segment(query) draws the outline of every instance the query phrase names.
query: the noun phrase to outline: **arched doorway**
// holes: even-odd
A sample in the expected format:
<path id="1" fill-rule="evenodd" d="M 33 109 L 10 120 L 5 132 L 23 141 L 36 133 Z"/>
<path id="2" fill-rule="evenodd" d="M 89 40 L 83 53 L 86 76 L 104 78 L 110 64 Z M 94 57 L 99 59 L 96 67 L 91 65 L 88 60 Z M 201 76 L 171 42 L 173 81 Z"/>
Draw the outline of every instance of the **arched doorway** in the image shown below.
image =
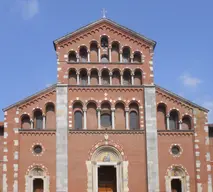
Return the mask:
<path id="1" fill-rule="evenodd" d="M 49 177 L 46 172 L 46 171 L 41 168 L 42 167 L 36 166 L 32 168 L 26 176 L 26 185 L 25 183 L 26 188 L 25 192 L 49 192 Z"/>
<path id="2" fill-rule="evenodd" d="M 97 148 L 95 152 L 93 154 L 91 158 L 91 161 L 87 161 L 88 179 L 88 191 L 107 192 L 127 192 L 129 191 L 128 186 L 128 162 L 124 161 L 123 160 L 122 156 L 119 151 L 115 148 L 111 146 L 102 146 L 98 148 Z"/>

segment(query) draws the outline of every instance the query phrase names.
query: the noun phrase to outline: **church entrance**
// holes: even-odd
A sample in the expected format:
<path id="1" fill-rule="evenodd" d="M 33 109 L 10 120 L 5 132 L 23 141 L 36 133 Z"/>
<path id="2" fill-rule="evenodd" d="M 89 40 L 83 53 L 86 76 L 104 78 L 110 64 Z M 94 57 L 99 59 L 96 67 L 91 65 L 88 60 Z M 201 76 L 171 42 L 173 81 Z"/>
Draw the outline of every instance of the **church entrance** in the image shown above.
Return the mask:
<path id="1" fill-rule="evenodd" d="M 181 180 L 179 179 L 172 179 L 171 184 L 172 192 L 182 192 L 182 187 Z"/>
<path id="2" fill-rule="evenodd" d="M 116 168 L 113 166 L 100 166 L 98 169 L 98 192 L 117 192 L 117 188 L 116 183 L 117 183 L 116 174 Z"/>
<path id="3" fill-rule="evenodd" d="M 33 182 L 33 192 L 44 192 L 44 188 L 43 179 L 39 179 L 41 178 L 37 179 L 34 179 Z"/>

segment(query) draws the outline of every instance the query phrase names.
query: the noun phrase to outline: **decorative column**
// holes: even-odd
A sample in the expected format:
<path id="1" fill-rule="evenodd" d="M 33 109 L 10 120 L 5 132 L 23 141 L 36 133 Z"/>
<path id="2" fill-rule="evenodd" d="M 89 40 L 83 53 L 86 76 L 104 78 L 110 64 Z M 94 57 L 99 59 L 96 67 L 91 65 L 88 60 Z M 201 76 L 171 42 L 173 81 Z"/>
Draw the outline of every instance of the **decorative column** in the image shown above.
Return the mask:
<path id="1" fill-rule="evenodd" d="M 133 54 L 130 58 L 130 62 L 133 63 Z"/>
<path id="2" fill-rule="evenodd" d="M 79 72 L 77 72 L 77 85 L 81 84 L 80 83 Z"/>
<path id="3" fill-rule="evenodd" d="M 33 119 L 30 119 L 30 123 L 31 129 L 33 129 L 34 123 Z"/>
<path id="4" fill-rule="evenodd" d="M 134 73 L 132 73 L 131 76 L 131 82 L 133 86 L 134 84 Z"/>
<path id="5" fill-rule="evenodd" d="M 112 62 L 111 53 L 111 47 L 107 48 L 109 49 L 109 62 Z"/>
<path id="6" fill-rule="evenodd" d="M 88 56 L 88 62 L 90 62 L 90 51 L 87 52 Z"/>
<path id="7" fill-rule="evenodd" d="M 79 55 L 78 54 L 76 55 L 77 61 L 78 63 L 79 61 Z"/>
<path id="8" fill-rule="evenodd" d="M 147 173 L 147 184 L 148 188 L 147 191 L 152 192 L 158 192 L 159 190 L 159 166 L 158 157 L 159 159 L 158 150 L 158 142 L 157 125 L 156 120 L 157 122 L 156 105 L 156 93 L 155 86 L 149 86 L 151 85 L 147 86 L 144 86 L 144 100 L 145 114 L 146 140 L 146 153 Z"/>
<path id="9" fill-rule="evenodd" d="M 90 85 L 90 74 L 88 74 L 88 85 Z"/>
<path id="10" fill-rule="evenodd" d="M 166 118 L 167 130 L 170 130 L 169 121 L 170 115 L 168 114 L 167 113 Z"/>
<path id="11" fill-rule="evenodd" d="M 111 109 L 112 123 L 112 128 L 114 131 L 115 127 L 115 108 L 113 108 Z"/>
<path id="12" fill-rule="evenodd" d="M 182 130 L 182 121 L 181 120 L 177 123 L 179 123 L 179 130 Z"/>
<path id="13" fill-rule="evenodd" d="M 122 63 L 123 62 L 122 59 L 122 49 L 120 52 L 120 62 Z"/>
<path id="14" fill-rule="evenodd" d="M 100 53 L 101 55 L 100 51 L 101 53 L 100 49 L 100 45 L 98 48 L 98 62 L 101 62 L 101 56 Z"/>
<path id="15" fill-rule="evenodd" d="M 123 73 L 120 74 L 120 80 L 122 86 L 123 84 Z"/>
<path id="16" fill-rule="evenodd" d="M 126 129 L 129 130 L 129 108 L 126 108 L 125 111 L 125 121 Z"/>
<path id="17" fill-rule="evenodd" d="M 43 115 L 43 129 L 47 128 L 46 127 L 46 117 L 44 113 Z"/>
<path id="18" fill-rule="evenodd" d="M 83 109 L 84 115 L 84 128 L 82 129 L 86 130 L 87 128 L 87 109 L 85 108 Z"/>
<path id="19" fill-rule="evenodd" d="M 101 129 L 101 114 L 100 116 L 101 109 L 99 108 L 97 108 L 98 118 L 98 129 Z"/>
<path id="20" fill-rule="evenodd" d="M 56 142 L 56 192 L 68 192 L 68 141 L 68 89 L 67 85 L 61 84 L 57 84 L 56 91 Z"/>
<path id="21" fill-rule="evenodd" d="M 110 85 L 112 85 L 112 72 L 109 73 L 110 79 Z"/>
<path id="22" fill-rule="evenodd" d="M 99 85 L 103 84 L 101 82 L 101 74 L 99 74 Z"/>

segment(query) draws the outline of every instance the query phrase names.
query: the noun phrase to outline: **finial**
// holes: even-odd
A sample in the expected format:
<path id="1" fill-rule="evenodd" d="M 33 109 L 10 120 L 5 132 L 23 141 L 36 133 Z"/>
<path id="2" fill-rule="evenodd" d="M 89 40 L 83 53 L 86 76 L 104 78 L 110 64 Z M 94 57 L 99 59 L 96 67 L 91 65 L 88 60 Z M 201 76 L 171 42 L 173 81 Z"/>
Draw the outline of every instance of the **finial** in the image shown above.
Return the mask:
<path id="1" fill-rule="evenodd" d="M 102 14 L 103 14 L 102 18 L 106 18 L 106 14 L 107 12 L 105 8 L 102 9 Z"/>

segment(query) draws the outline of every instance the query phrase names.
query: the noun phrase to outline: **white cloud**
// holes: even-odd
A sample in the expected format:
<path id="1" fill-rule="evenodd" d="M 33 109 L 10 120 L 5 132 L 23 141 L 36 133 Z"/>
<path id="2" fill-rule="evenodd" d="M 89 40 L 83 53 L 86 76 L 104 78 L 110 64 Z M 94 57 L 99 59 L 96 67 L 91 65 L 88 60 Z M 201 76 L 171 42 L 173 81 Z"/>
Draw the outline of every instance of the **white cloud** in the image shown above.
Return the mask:
<path id="1" fill-rule="evenodd" d="M 199 78 L 193 77 L 189 74 L 187 73 L 183 75 L 180 77 L 180 78 L 182 82 L 184 85 L 184 86 L 189 87 L 195 88 L 196 87 L 202 82 Z"/>
<path id="2" fill-rule="evenodd" d="M 16 3 L 15 7 L 13 8 L 13 12 L 14 10 L 20 12 L 23 18 L 23 19 L 28 20 L 32 18 L 37 14 L 39 13 L 39 1 L 37 0 L 17 0 Z"/>
<path id="3" fill-rule="evenodd" d="M 208 121 L 209 123 L 213 123 L 213 101 L 207 101 L 203 103 L 203 106 L 210 110 L 208 114 Z"/>

